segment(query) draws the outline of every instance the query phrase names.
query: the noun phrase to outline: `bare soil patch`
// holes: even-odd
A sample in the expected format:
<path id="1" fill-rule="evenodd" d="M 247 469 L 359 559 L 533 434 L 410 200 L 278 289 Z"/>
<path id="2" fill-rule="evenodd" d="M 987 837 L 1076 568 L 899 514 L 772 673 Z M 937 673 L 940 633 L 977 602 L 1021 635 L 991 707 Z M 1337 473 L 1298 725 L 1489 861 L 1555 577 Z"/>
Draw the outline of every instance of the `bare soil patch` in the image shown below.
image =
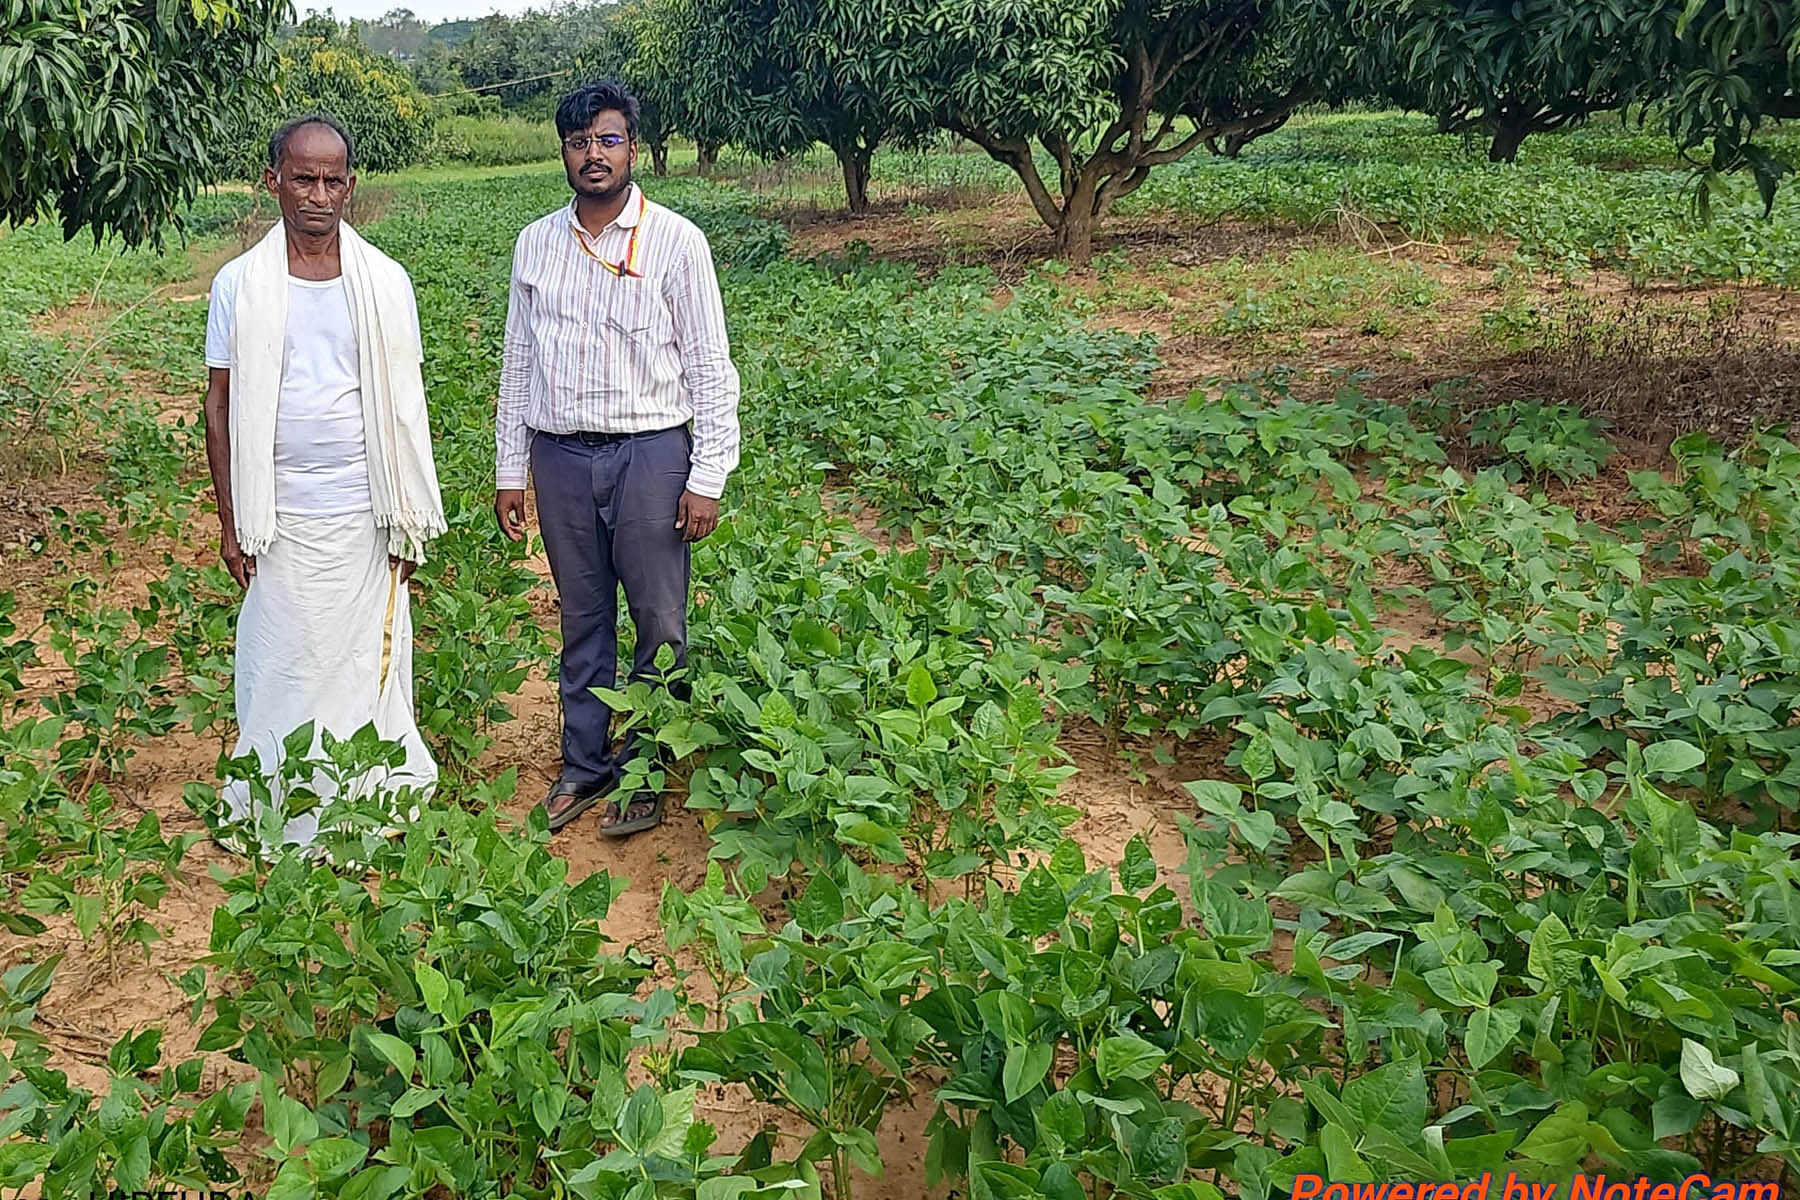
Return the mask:
<path id="1" fill-rule="evenodd" d="M 1070 292 L 1091 303 L 1094 324 L 1155 335 L 1161 360 L 1152 393 L 1166 399 L 1278 369 L 1297 395 L 1325 396 L 1348 383 L 1396 401 L 1450 387 L 1470 410 L 1520 399 L 1569 404 L 1604 419 L 1638 462 L 1648 446 L 1659 463 L 1670 438 L 1699 429 L 1733 442 L 1752 427 L 1800 418 L 1800 300 L 1783 288 L 1731 284 L 1641 283 L 1607 269 L 1574 279 L 1511 267 L 1503 241 L 1462 238 L 1438 243 L 1414 241 L 1393 230 L 1340 221 L 1309 228 L 1228 220 L 1205 222 L 1158 214 L 1109 216 L 1096 239 L 1094 262 L 1062 276 Z M 911 264 L 925 277 L 952 265 L 984 265 L 995 271 L 1003 293 L 1055 255 L 1052 239 L 1024 198 L 1008 193 L 951 194 L 923 211 L 892 200 L 861 216 L 800 206 L 773 214 L 790 224 L 794 254 L 840 260 L 859 256 Z M 1413 274 L 1433 297 L 1427 306 L 1359 306 L 1344 320 L 1309 298 L 1306 280 L 1292 281 L 1302 294 L 1299 311 L 1274 328 L 1211 329 L 1237 300 L 1219 278 L 1223 268 L 1330 248 Z"/>

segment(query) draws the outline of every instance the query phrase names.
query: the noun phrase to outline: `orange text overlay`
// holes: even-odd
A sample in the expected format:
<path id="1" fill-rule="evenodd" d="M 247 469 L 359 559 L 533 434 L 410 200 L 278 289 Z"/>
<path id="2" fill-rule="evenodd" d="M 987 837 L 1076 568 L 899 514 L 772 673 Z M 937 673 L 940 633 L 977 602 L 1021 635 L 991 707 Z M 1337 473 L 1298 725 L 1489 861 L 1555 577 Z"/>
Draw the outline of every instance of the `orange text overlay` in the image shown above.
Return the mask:
<path id="1" fill-rule="evenodd" d="M 1576 1175 L 1565 1183 L 1521 1179 L 1513 1172 L 1500 1177 L 1491 1172 L 1466 1181 L 1334 1182 L 1316 1174 L 1297 1174 L 1291 1200 L 1781 1200 L 1777 1182 L 1716 1180 L 1699 1172 L 1677 1181 L 1654 1181 L 1646 1177 L 1610 1178 L 1604 1174 Z"/>

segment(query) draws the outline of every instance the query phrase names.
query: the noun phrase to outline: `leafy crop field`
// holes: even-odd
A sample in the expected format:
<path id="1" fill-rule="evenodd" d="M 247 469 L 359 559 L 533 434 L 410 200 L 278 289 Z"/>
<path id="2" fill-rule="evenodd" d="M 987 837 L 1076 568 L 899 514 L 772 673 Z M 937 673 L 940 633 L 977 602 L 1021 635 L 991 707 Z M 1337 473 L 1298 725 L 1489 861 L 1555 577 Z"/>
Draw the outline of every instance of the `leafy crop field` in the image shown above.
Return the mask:
<path id="1" fill-rule="evenodd" d="M 556 172 L 446 173 L 372 181 L 357 223 L 414 275 L 450 530 L 416 588 L 418 712 L 447 776 L 436 802 L 400 841 L 349 833 L 337 849 L 368 872 L 227 858 L 205 838 L 230 748 L 233 587 L 217 562 L 197 418 L 206 277 L 259 230 L 249 197 L 216 197 L 217 224 L 179 259 L 83 250 L 33 227 L 0 238 L 0 285 L 33 320 L 4 328 L 7 590 L 0 599 L 0 819 L 5 825 L 0 1190 L 53 1197 L 173 1183 L 291 1196 L 930 1196 L 1270 1200 L 1308 1171 L 1339 1179 L 1471 1179 L 1490 1169 L 1565 1181 L 1572 1171 L 1786 1181 L 1800 1160 L 1800 724 L 1800 452 L 1778 427 L 1620 442 L 1595 413 L 1554 396 L 1474 403 L 1355 368 L 1458 304 L 1476 333 L 1498 339 L 1510 294 L 1457 273 L 1485 255 L 1521 279 L 1544 258 L 1612 287 L 1634 271 L 1785 280 L 1786 207 L 1733 271 L 1690 249 L 1729 233 L 1681 226 L 1666 167 L 1608 174 L 1565 148 L 1568 163 L 1528 163 L 1450 218 L 1382 209 L 1376 192 L 1430 206 L 1419 179 L 1494 175 L 1408 151 L 1323 173 L 1330 128 L 1268 137 L 1238 161 L 1173 170 L 1140 204 L 1161 219 L 1229 210 L 1244 236 L 1221 255 L 1123 241 L 1091 274 L 884 256 L 884 238 L 937 237 L 970 210 L 887 212 L 829 236 L 771 219 L 786 199 L 727 181 L 649 180 L 651 194 L 701 223 L 719 260 L 745 398 L 743 459 L 720 530 L 696 550 L 689 702 L 633 690 L 618 699 L 668 750 L 672 821 L 615 849 L 580 822 L 551 838 L 529 812 L 555 767 L 554 604 L 540 556 L 492 531 L 492 407 L 513 235 L 567 195 Z M 1299 184 L 1314 214 L 1351 196 L 1394 238 L 1444 240 L 1445 260 L 1373 253 L 1348 232 L 1327 248 L 1283 243 Z M 1621 196 L 1690 239 L 1666 258 L 1605 231 L 1643 228 Z M 388 750 L 366 737 L 335 746 L 327 770 L 350 775 Z M 1535 243 L 1513 224 L 1551 208 L 1573 215 Z M 1218 352 L 1231 370 L 1192 372 L 1180 355 Z M 1187 308 L 1182 329 L 1118 318 Z"/>

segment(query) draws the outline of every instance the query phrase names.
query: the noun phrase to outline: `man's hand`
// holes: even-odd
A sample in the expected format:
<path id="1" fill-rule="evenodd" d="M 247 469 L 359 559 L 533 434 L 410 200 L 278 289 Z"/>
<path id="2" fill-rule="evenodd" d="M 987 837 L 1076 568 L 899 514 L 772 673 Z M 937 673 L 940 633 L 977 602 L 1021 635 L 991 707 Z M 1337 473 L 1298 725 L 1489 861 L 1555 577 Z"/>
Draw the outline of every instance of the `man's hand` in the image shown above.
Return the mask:
<path id="1" fill-rule="evenodd" d="M 494 508 L 497 522 L 502 534 L 512 541 L 519 542 L 526 533 L 524 489 L 502 489 L 497 491 Z"/>
<path id="2" fill-rule="evenodd" d="M 228 572 L 241 588 L 247 589 L 251 578 L 256 574 L 256 564 L 254 556 L 244 554 L 234 533 L 226 533 L 221 540 L 221 557 Z"/>
<path id="3" fill-rule="evenodd" d="M 696 542 L 703 539 L 716 529 L 719 521 L 719 500 L 702 496 L 685 489 L 679 501 L 675 527 L 684 531 L 683 541 Z"/>
<path id="4" fill-rule="evenodd" d="M 394 555 L 389 555 L 390 569 L 399 568 L 399 582 L 403 584 L 407 583 L 417 570 L 418 564 L 409 560 L 404 560 Z"/>

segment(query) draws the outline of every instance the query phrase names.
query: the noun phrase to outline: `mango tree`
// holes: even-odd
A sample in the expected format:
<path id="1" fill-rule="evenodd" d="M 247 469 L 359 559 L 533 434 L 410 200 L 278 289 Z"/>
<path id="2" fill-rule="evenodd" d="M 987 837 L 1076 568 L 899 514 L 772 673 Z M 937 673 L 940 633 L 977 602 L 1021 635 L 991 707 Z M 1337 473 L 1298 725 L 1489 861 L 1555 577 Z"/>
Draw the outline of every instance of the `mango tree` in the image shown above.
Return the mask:
<path id="1" fill-rule="evenodd" d="M 1363 59 L 1370 97 L 1434 113 L 1443 133 L 1479 129 L 1488 135 L 1490 161 L 1512 162 L 1529 134 L 1576 125 L 1593 113 L 1619 108 L 1640 80 L 1641 48 L 1657 41 L 1657 28 L 1664 23 L 1653 5 L 1566 4 L 1555 0 L 1529 0 L 1501 5 L 1482 0 L 1358 0 L 1352 20 L 1368 41 Z"/>
<path id="2" fill-rule="evenodd" d="M 1771 206 L 1780 180 L 1795 164 L 1752 143 L 1753 136 L 1765 122 L 1800 118 L 1800 1 L 1772 0 L 1751 4 L 1736 0 L 1655 0 L 1671 32 L 1670 66 L 1644 92 L 1645 98 L 1665 100 L 1669 132 L 1685 153 L 1711 142 L 1711 155 L 1704 163 L 1707 186 L 1720 173 L 1749 167 L 1767 207 Z M 1699 196 L 1704 209 L 1708 192 L 1704 187 Z"/>
<path id="3" fill-rule="evenodd" d="M 881 35 L 884 23 L 925 35 L 916 13 L 892 12 L 861 0 L 693 0 L 698 29 L 690 104 L 695 111 L 710 114 L 710 125 L 695 128 L 696 141 L 730 141 L 768 160 L 802 152 L 819 142 L 829 147 L 841 165 L 848 207 L 852 213 L 866 212 L 872 157 L 884 141 L 911 140 L 929 128 L 927 114 L 915 106 L 907 119 L 897 112 L 890 93 L 892 75 L 906 73 Z"/>
<path id="4" fill-rule="evenodd" d="M 1512 162 L 1523 139 L 1534 132 L 1562 128 L 1609 109 L 1663 113 L 1671 137 L 1684 153 L 1708 149 L 1700 164 L 1712 175 L 1749 166 L 1767 202 L 1790 165 L 1753 143 L 1753 134 L 1768 121 L 1800 117 L 1800 4 L 1790 1 L 1750 4 L 1732 0 L 1643 0 L 1625 5 L 1608 0 L 1522 0 L 1504 5 L 1485 0 L 1351 0 L 1350 25 L 1365 47 L 1357 59 L 1365 96 L 1435 113 L 1444 131 L 1480 127 L 1490 135 L 1490 160 Z"/>
<path id="5" fill-rule="evenodd" d="M 621 80 L 638 100 L 640 112 L 639 137 L 650 151 L 654 173 L 659 176 L 667 174 L 669 139 L 688 130 L 689 44 L 693 34 L 692 0 L 642 0 L 621 6 L 606 20 L 594 46 L 583 54 L 590 75 L 607 74 Z"/>
<path id="6" fill-rule="evenodd" d="M 1347 75 L 1340 6 L 1332 0 L 1057 0 L 1025 5 L 1003 0 L 898 0 L 904 19 L 869 22 L 883 40 L 886 92 L 896 113 L 927 118 L 974 143 L 1018 174 L 1040 219 L 1054 232 L 1057 255 L 1077 265 L 1090 259 L 1095 229 L 1110 206 L 1139 187 L 1154 167 L 1177 161 L 1201 145 L 1224 143 L 1232 153 L 1249 138 L 1274 128 L 1305 103 L 1332 98 Z M 1048 154 L 1048 178 L 1038 148 Z"/>
<path id="7" fill-rule="evenodd" d="M 276 65 L 271 44 L 290 6 L 283 0 L 196 0 L 192 3 L 149 4 L 136 0 L 61 0 L 28 4 L 0 3 L 0 163 L 0 223 L 25 223 L 54 205 L 68 239 L 86 228 L 97 238 L 114 233 L 130 245 L 161 243 L 163 231 L 193 199 L 198 189 L 223 177 L 231 157 L 232 131 L 244 110 L 270 89 Z"/>

